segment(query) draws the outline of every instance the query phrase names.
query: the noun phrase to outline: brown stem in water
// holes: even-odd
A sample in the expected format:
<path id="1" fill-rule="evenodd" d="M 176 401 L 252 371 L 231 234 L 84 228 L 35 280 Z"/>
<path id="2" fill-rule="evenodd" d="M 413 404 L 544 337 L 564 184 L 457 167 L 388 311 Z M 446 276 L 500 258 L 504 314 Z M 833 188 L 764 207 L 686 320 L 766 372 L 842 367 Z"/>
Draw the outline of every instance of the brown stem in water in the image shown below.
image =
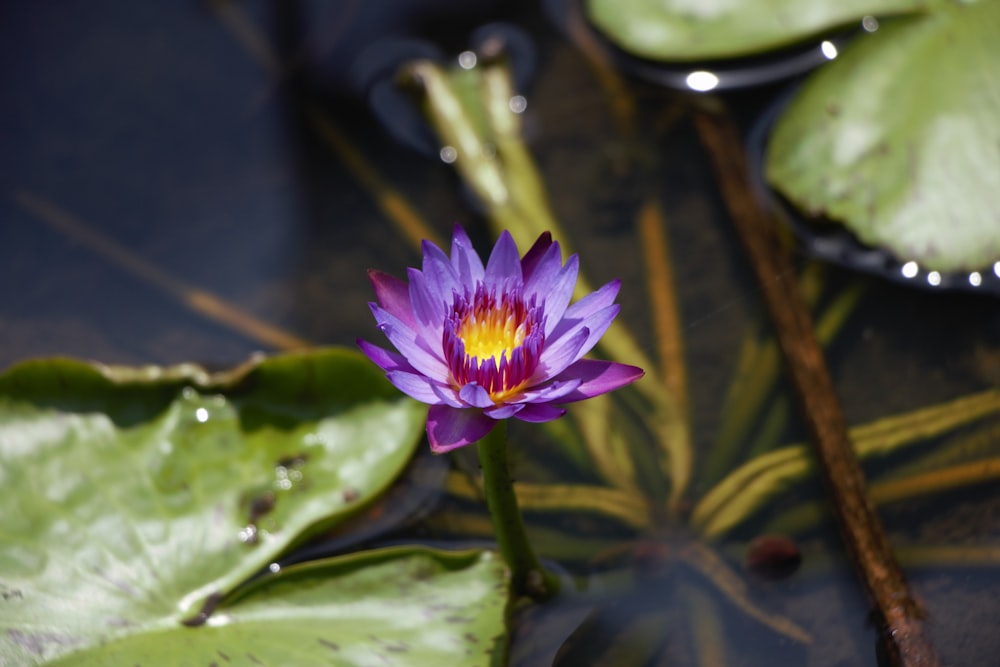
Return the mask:
<path id="1" fill-rule="evenodd" d="M 932 667 L 940 664 L 925 627 L 923 610 L 912 595 L 867 491 L 866 479 L 851 445 L 845 420 L 808 312 L 797 289 L 792 262 L 781 249 L 768 217 L 755 199 L 748 184 L 746 164 L 740 135 L 727 116 L 699 111 L 693 116 L 698 133 L 713 161 L 721 192 L 759 280 L 773 325 L 815 447 L 816 455 L 848 550 L 878 614 L 881 636 L 890 665 L 901 667 Z"/>

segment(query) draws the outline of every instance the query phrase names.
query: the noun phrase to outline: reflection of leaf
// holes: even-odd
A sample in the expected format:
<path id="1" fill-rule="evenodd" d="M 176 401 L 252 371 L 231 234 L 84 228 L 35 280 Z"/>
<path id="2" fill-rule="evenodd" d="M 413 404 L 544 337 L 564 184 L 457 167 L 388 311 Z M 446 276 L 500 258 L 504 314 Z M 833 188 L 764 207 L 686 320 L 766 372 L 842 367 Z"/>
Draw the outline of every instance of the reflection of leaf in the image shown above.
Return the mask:
<path id="1" fill-rule="evenodd" d="M 866 15 L 881 16 L 911 12 L 929 4 L 926 0 L 585 0 L 590 21 L 623 49 L 646 58 L 677 62 L 739 57 L 784 47 L 861 20 Z"/>
<path id="2" fill-rule="evenodd" d="M 491 552 L 443 552 L 410 547 L 381 550 L 295 566 L 256 581 L 219 607 L 205 625 L 193 629 L 174 624 L 132 634 L 116 642 L 68 656 L 52 664 L 84 667 L 102 665 L 320 665 L 490 665 L 493 653 L 503 654 L 506 642 L 504 622 L 507 593 L 505 567 Z"/>
<path id="3" fill-rule="evenodd" d="M 272 358 L 214 377 L 196 366 L 132 369 L 110 368 L 63 360 L 24 363 L 0 375 L 0 481 L 4 489 L 0 519 L 0 586 L 17 593 L 0 606 L 0 664 L 39 662 L 122 636 L 170 626 L 195 613 L 206 599 L 229 591 L 306 536 L 350 517 L 382 492 L 400 472 L 418 443 L 425 412 L 421 405 L 401 397 L 358 352 L 330 350 Z"/>
<path id="4" fill-rule="evenodd" d="M 997 168 L 1000 127 L 1000 3 L 984 2 L 948 4 L 927 15 L 888 22 L 872 35 L 857 39 L 835 61 L 810 77 L 777 124 L 771 138 L 766 167 L 770 182 L 804 211 L 846 223 L 866 244 L 889 247 L 903 261 L 914 260 L 926 268 L 947 271 L 980 269 L 1000 258 L 1000 219 L 996 199 L 1000 176 Z"/>

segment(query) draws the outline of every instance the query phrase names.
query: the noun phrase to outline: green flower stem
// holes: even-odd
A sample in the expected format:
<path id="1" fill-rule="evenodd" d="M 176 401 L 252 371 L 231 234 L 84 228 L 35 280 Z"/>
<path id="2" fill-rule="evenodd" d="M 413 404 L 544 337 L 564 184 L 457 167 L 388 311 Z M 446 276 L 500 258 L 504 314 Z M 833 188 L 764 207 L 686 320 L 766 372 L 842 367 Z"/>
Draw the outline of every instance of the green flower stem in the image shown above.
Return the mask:
<path id="1" fill-rule="evenodd" d="M 501 421 L 491 432 L 477 443 L 486 499 L 500 551 L 511 572 L 511 587 L 515 594 L 528 596 L 536 600 L 548 599 L 558 591 L 558 580 L 545 570 L 531 547 L 514 491 L 507 458 L 506 422 Z"/>

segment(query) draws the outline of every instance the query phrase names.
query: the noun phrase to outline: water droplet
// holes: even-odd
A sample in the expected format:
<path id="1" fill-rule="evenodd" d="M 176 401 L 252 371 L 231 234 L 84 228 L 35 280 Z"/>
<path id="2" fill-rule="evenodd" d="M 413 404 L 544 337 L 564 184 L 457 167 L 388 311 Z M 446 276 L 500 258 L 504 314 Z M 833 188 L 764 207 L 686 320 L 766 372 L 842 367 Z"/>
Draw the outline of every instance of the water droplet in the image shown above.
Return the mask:
<path id="1" fill-rule="evenodd" d="M 454 163 L 457 159 L 458 155 L 457 151 L 454 147 L 450 146 L 444 146 L 440 151 L 439 155 L 442 162 L 449 164 Z"/>
<path id="2" fill-rule="evenodd" d="M 525 97 L 521 95 L 514 95 L 509 102 L 509 108 L 512 113 L 519 114 L 523 113 L 527 107 L 527 101 Z"/>
<path id="3" fill-rule="evenodd" d="M 272 562 L 274 563 L 269 564 L 268 569 L 271 573 L 278 574 L 281 570 L 281 565 L 276 562 Z"/>
<path id="4" fill-rule="evenodd" d="M 823 55 L 825 57 L 829 60 L 835 59 L 838 55 L 838 50 L 836 46 L 832 42 L 828 40 L 824 40 L 821 44 L 820 48 Z"/>
<path id="5" fill-rule="evenodd" d="M 459 65 L 462 69 L 469 70 L 475 67 L 478 59 L 476 53 L 472 51 L 464 51 L 459 54 L 457 59 Z"/>
<path id="6" fill-rule="evenodd" d="M 203 407 L 198 407 L 195 412 L 195 418 L 198 422 L 203 423 L 207 422 L 209 418 L 209 413 L 207 409 Z"/>
<path id="7" fill-rule="evenodd" d="M 258 530 L 256 524 L 249 524 L 241 529 L 238 534 L 239 540 L 245 544 L 252 545 L 257 544 L 258 540 Z"/>
<path id="8" fill-rule="evenodd" d="M 942 280 L 941 275 L 938 271 L 930 271 L 927 276 L 927 282 L 932 286 L 939 286 Z"/>
<path id="9" fill-rule="evenodd" d="M 970 285 L 974 287 L 979 287 L 982 283 L 982 275 L 978 272 L 971 272 L 968 278 Z"/>
<path id="10" fill-rule="evenodd" d="M 879 22 L 874 16 L 868 15 L 863 17 L 861 24 L 863 29 L 869 33 L 874 32 L 879 29 Z"/>
<path id="11" fill-rule="evenodd" d="M 918 274 L 919 268 L 915 261 L 908 261 L 902 266 L 901 271 L 902 275 L 906 278 L 914 278 Z"/>

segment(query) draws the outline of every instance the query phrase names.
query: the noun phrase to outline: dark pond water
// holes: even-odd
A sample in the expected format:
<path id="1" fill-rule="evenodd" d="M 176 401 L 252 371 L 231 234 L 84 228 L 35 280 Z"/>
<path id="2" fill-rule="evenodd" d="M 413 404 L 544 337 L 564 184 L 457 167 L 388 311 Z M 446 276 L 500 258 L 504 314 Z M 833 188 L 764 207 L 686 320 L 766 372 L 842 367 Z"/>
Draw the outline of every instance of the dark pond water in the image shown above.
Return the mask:
<path id="1" fill-rule="evenodd" d="M 719 430 L 721 405 L 746 331 L 762 320 L 759 290 L 735 235 L 682 95 L 630 80 L 629 91 L 639 103 L 640 148 L 621 137 L 609 99 L 578 50 L 530 3 L 465 2 L 457 12 L 443 1 L 122 3 L 62 0 L 48 3 L 4 3 L 0 17 L 0 367 L 38 356 L 65 355 L 125 364 L 196 362 L 230 366 L 256 350 L 274 351 L 285 338 L 255 336 L 206 313 L 221 302 L 306 342 L 351 345 L 358 336 L 377 338 L 366 304 L 372 297 L 364 269 L 375 266 L 399 275 L 420 261 L 416 248 L 383 212 L 367 177 L 319 134 L 307 111 L 315 108 L 341 131 L 381 184 L 403 198 L 443 237 L 460 220 L 486 248 L 489 230 L 450 167 L 399 144 L 374 120 L 352 77 L 352 65 L 365 48 L 382 37 L 419 37 L 454 55 L 477 26 L 501 19 L 519 24 L 538 49 L 525 118 L 526 137 L 548 187 L 551 203 L 594 284 L 622 278 L 621 317 L 649 355 L 656 355 L 636 212 L 644 194 L 657 193 L 667 218 L 686 347 L 692 428 L 699 457 Z M 754 619 L 696 570 L 671 556 L 686 548 L 685 529 L 667 530 L 645 546 L 651 567 L 599 572 L 589 600 L 523 616 L 515 651 L 528 665 L 543 660 L 527 648 L 541 634 L 557 645 L 584 616 L 588 621 L 563 649 L 562 664 L 875 665 L 875 633 L 867 623 L 867 603 L 828 520 L 798 536 L 803 568 L 777 583 L 747 576 L 749 599 L 769 613 L 793 619 L 814 637 L 811 646 L 799 644 Z M 827 352 L 849 422 L 856 425 L 1000 385 L 1000 310 L 994 297 L 915 290 L 831 267 L 826 273 L 826 298 L 860 279 L 865 294 Z M 961 565 L 961 553 L 908 567 L 907 574 L 930 614 L 933 637 L 948 665 L 995 665 L 1000 639 L 992 628 L 1000 608 L 999 556 L 978 550 L 979 565 Z M 984 486 L 887 505 L 882 514 L 897 545 L 988 548 L 1000 538 L 1000 495 Z M 823 495 L 818 483 L 797 487 L 713 549 L 739 574 L 746 546 L 782 509 Z M 723 96 L 744 131 L 786 83 Z M 695 636 L 716 631 L 725 638 L 723 663 L 697 656 Z M 584 537 L 607 538 L 598 520 L 571 525 Z M 288 65 L 269 69 L 247 33 Z M 782 442 L 800 442 L 803 433 L 793 417 L 782 431 Z M 996 420 L 983 449 L 1000 451 Z M 420 535 L 441 537 L 441 522 L 430 521 Z M 870 469 L 877 474 L 901 462 L 894 459 Z M 577 575 L 592 566 L 574 562 Z"/>

